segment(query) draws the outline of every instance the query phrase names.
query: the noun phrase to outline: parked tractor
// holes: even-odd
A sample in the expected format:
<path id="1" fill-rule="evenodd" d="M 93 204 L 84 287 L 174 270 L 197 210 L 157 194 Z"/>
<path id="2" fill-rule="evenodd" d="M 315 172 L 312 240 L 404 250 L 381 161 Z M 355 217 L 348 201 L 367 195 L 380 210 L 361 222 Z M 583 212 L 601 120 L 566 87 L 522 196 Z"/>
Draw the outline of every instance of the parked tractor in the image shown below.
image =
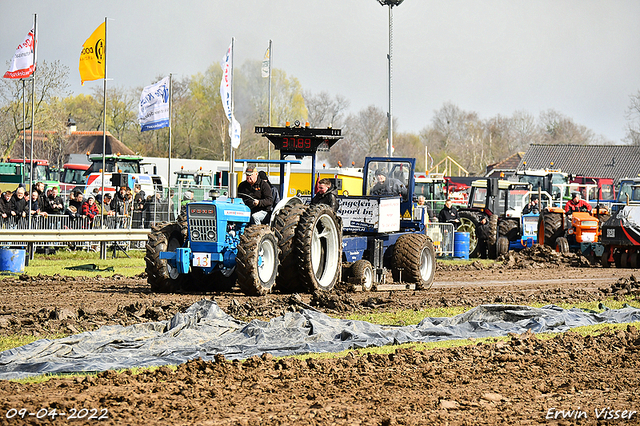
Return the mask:
<path id="1" fill-rule="evenodd" d="M 476 230 L 483 217 L 489 221 L 489 235 L 486 241 L 489 257 L 494 259 L 497 255 L 496 244 L 498 236 L 505 236 L 510 241 L 515 239 L 520 233 L 520 218 L 524 203 L 524 196 L 529 192 L 530 184 L 514 182 L 493 178 L 475 180 L 472 184 L 468 207 L 459 209 L 461 224 L 457 227 L 457 232 L 468 232 L 470 236 L 470 257 L 478 257 L 480 250 L 480 246 Z"/>
<path id="2" fill-rule="evenodd" d="M 601 207 L 594 208 L 591 212 L 583 211 L 577 211 L 570 214 L 566 214 L 563 208 L 551 206 L 542 210 L 538 224 L 538 240 L 539 244 L 546 245 L 561 253 L 567 253 L 570 251 L 578 251 L 585 252 L 583 244 L 588 244 L 596 242 L 601 234 L 600 227 L 601 219 L 606 219 L 609 217 L 608 210 Z"/>
<path id="3" fill-rule="evenodd" d="M 364 290 L 371 290 L 376 283 L 385 281 L 389 270 L 397 280 L 415 284 L 416 288 L 428 288 L 432 284 L 435 268 L 435 256 L 432 242 L 424 233 L 424 223 L 411 221 L 413 177 L 416 159 L 366 159 L 365 173 L 375 175 L 374 170 L 384 170 L 395 179 L 400 177 L 408 190 L 401 194 L 372 195 L 372 180 L 364 179 L 363 192 L 366 196 L 340 197 L 341 206 L 338 214 L 325 204 L 308 205 L 299 197 L 283 198 L 287 191 L 285 168 L 286 156 L 311 156 L 314 165 L 317 149 L 328 149 L 342 137 L 340 129 L 313 129 L 296 122 L 293 126 L 277 127 L 256 127 L 255 131 L 270 140 L 281 154 L 279 191 L 283 200 L 274 207 L 270 225 L 250 225 L 250 209 L 238 198 L 219 197 L 212 191 L 210 200 L 186 204 L 186 213 L 176 223 L 165 223 L 152 229 L 147 246 L 146 257 L 148 280 L 153 291 L 170 292 L 201 290 L 229 290 L 236 282 L 245 294 L 263 295 L 278 287 L 282 291 L 330 291 L 341 278 L 344 261 L 353 262 L 347 271 L 351 279 L 359 282 Z"/>

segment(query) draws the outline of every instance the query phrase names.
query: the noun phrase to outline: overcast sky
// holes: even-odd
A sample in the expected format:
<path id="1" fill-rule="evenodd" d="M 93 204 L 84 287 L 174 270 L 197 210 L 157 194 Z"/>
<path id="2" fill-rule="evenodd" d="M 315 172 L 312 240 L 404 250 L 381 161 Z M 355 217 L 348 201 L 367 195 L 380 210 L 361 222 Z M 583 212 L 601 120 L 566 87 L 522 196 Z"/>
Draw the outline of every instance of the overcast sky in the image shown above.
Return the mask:
<path id="1" fill-rule="evenodd" d="M 625 136 L 625 115 L 631 96 L 640 90 L 640 0 L 407 0 L 393 11 L 393 115 L 398 121 L 396 132 L 417 132 L 429 125 L 435 111 L 448 101 L 465 110 L 477 112 L 482 119 L 524 110 L 536 116 L 543 110 L 554 109 L 617 143 Z M 0 0 L 0 63 L 7 64 L 31 27 L 34 13 L 38 17 L 39 60 L 59 60 L 69 67 L 72 93 L 90 93 L 101 81 L 88 82 L 80 86 L 78 62 L 82 44 L 107 16 L 108 20 L 108 76 L 114 85 L 128 88 L 151 84 L 156 76 L 172 73 L 179 78 L 202 72 L 210 65 L 221 60 L 233 36 L 236 40 L 235 59 L 237 67 L 247 59 L 262 60 L 270 38 L 273 42 L 273 66 L 299 79 L 305 90 L 345 96 L 351 103 L 352 114 L 372 104 L 387 112 L 388 104 L 387 58 L 389 34 L 388 8 L 373 0 L 101 0 L 27 0 L 18 1 Z"/>

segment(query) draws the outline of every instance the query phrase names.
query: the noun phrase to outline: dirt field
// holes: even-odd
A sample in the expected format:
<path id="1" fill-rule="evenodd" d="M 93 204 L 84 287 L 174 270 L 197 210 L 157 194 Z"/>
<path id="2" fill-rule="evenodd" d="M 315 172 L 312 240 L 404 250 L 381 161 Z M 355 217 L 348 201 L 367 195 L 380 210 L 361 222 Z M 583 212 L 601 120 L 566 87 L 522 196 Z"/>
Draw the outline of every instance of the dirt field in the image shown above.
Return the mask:
<path id="1" fill-rule="evenodd" d="M 532 335 L 512 336 L 512 341 L 425 352 L 399 350 L 393 355 L 362 355 L 355 351 L 345 358 L 326 360 L 273 359 L 267 354 L 244 363 L 191 361 L 174 372 L 168 368 L 137 374 L 106 372 L 94 376 L 52 380 L 32 386 L 0 380 L 0 424 L 68 424 L 73 414 L 85 417 L 75 424 L 90 424 L 103 415 L 102 424 L 300 424 L 361 424 L 366 425 L 417 424 L 594 424 L 611 415 L 609 422 L 639 424 L 640 336 L 633 326 L 626 331 L 585 338 L 571 332 L 546 342 Z M 535 302 L 552 303 L 600 300 L 631 295 L 640 306 L 640 270 L 591 268 L 577 256 L 561 257 L 554 253 L 533 252 L 525 256 L 516 255 L 488 268 L 475 264 L 456 267 L 439 265 L 434 286 L 428 291 L 339 292 L 326 296 L 271 294 L 264 297 L 245 297 L 239 292 L 217 294 L 151 294 L 144 277 L 126 278 L 23 277 L 0 280 L 0 335 L 70 333 L 96 329 L 106 324 L 130 324 L 168 319 L 201 298 L 214 298 L 220 307 L 238 319 L 271 318 L 306 306 L 338 316 L 351 312 L 369 312 L 420 309 L 429 306 L 475 306 L 488 303 L 530 304 Z M 39 410 L 50 415 L 43 419 L 36 419 Z M 51 411 L 64 414 L 52 420 Z M 24 420 L 17 411 L 27 409 Z"/>

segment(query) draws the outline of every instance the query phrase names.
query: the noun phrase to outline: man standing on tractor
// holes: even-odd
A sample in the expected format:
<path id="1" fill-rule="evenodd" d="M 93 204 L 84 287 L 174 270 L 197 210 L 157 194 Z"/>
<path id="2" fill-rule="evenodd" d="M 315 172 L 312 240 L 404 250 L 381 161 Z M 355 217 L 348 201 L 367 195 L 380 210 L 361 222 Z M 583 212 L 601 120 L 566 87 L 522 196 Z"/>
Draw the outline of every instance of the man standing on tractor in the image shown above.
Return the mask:
<path id="1" fill-rule="evenodd" d="M 251 210 L 251 215 L 253 224 L 261 224 L 266 221 L 267 215 L 271 212 L 273 201 L 271 189 L 268 182 L 259 178 L 257 168 L 253 165 L 248 165 L 245 171 L 245 181 L 241 182 L 238 187 L 238 196 L 242 197 L 244 202 Z"/>
<path id="2" fill-rule="evenodd" d="M 569 214 L 578 211 L 584 211 L 591 212 L 592 208 L 590 204 L 580 198 L 580 191 L 572 191 L 572 199 L 567 202 L 564 209 L 566 214 Z"/>

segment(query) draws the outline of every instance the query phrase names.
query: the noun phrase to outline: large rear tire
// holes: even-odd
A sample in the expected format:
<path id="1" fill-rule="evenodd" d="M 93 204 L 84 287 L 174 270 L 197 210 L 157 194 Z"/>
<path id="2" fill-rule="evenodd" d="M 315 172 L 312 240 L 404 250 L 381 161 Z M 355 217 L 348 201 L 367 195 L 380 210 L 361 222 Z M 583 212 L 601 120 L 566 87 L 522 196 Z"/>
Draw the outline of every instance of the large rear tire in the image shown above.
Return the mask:
<path id="1" fill-rule="evenodd" d="M 323 291 L 330 291 L 339 279 L 341 274 L 342 240 L 341 222 L 331 207 L 323 204 L 310 205 L 301 217 L 296 231 L 295 250 L 297 262 L 296 268 L 299 272 L 300 281 L 310 292 Z"/>
<path id="2" fill-rule="evenodd" d="M 499 216 L 495 214 L 493 214 L 489 219 L 489 234 L 487 238 L 487 245 L 490 246 L 495 245 L 497 240 L 498 234 L 498 222 Z"/>
<path id="3" fill-rule="evenodd" d="M 392 261 L 392 269 L 394 280 L 403 281 L 416 284 L 416 289 L 422 290 L 431 288 L 434 277 L 436 260 L 432 241 L 426 235 L 420 234 L 407 234 L 399 237 L 394 246 Z"/>
<path id="4" fill-rule="evenodd" d="M 469 211 L 463 211 L 459 213 L 461 223 L 455 231 L 458 232 L 469 232 L 469 245 L 470 257 L 474 258 L 478 256 L 479 252 L 478 239 L 476 232 L 476 228 L 480 221 L 481 215 L 480 213 Z"/>
<path id="5" fill-rule="evenodd" d="M 294 205 L 286 205 L 278 212 L 272 223 L 272 228 L 278 238 L 278 245 L 280 252 L 279 258 L 280 264 L 277 278 L 276 279 L 276 288 L 283 292 L 291 293 L 296 292 L 301 290 L 301 285 L 298 277 L 298 273 L 294 251 L 294 244 L 297 227 L 301 216 L 306 210 L 307 206 L 300 204 Z"/>
<path id="6" fill-rule="evenodd" d="M 499 229 L 499 236 L 503 236 L 507 238 L 508 241 L 516 241 L 519 237 L 520 232 L 519 227 L 520 227 L 518 219 L 511 219 L 503 218 L 499 223 L 498 227 Z"/>
<path id="7" fill-rule="evenodd" d="M 538 243 L 549 246 L 555 250 L 557 238 L 562 237 L 563 231 L 562 220 L 563 222 L 563 215 L 559 213 L 546 212 L 540 215 L 538 227 Z"/>
<path id="8" fill-rule="evenodd" d="M 153 292 L 162 293 L 172 293 L 186 290 L 186 285 L 188 281 L 189 274 L 179 274 L 176 268 L 172 267 L 166 260 L 160 259 L 160 252 L 171 252 L 182 246 L 184 242 L 184 235 L 181 223 L 174 222 L 172 223 L 163 223 L 153 227 L 147 242 L 145 259 L 146 265 L 147 281 L 150 285 Z"/>
<path id="9" fill-rule="evenodd" d="M 237 282 L 243 292 L 248 295 L 263 295 L 270 292 L 275 282 L 279 264 L 278 257 L 278 242 L 274 233 L 268 225 L 247 226 L 240 239 L 236 261 Z"/>

